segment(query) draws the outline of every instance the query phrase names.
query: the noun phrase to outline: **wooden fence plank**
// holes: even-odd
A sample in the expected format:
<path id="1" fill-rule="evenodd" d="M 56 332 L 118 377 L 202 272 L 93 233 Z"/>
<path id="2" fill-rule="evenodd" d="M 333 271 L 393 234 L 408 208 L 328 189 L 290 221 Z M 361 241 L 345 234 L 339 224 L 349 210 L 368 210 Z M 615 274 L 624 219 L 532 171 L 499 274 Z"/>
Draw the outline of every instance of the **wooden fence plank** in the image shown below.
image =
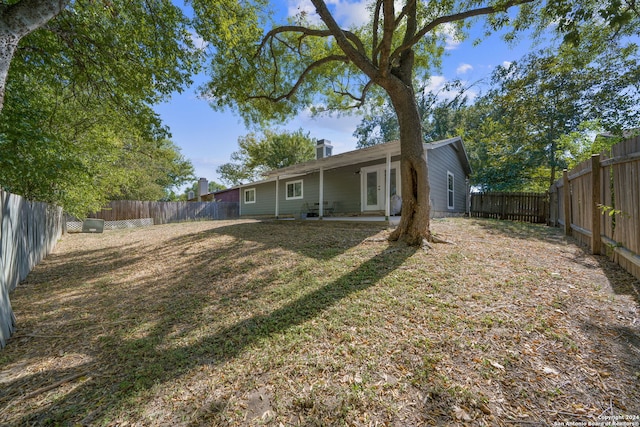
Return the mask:
<path id="1" fill-rule="evenodd" d="M 27 201 L 20 196 L 5 192 L 0 189 L 0 348 L 4 347 L 5 343 L 15 329 L 15 319 L 8 296 L 39 262 L 49 253 L 53 250 L 63 231 L 63 216 L 62 209 L 44 203 Z"/>
<path id="2" fill-rule="evenodd" d="M 504 219 L 527 222 L 540 223 L 546 223 L 548 214 L 549 198 L 548 194 L 542 193 L 493 193 L 490 192 L 486 193 L 475 193 L 471 194 L 471 216 L 498 219 Z"/>
<path id="3" fill-rule="evenodd" d="M 636 277 L 640 277 L 640 137 L 634 137 L 613 146 L 610 151 L 595 156 L 589 161 L 579 164 L 571 171 L 564 174 L 564 181 L 557 181 L 550 189 L 552 200 L 551 214 L 550 223 L 564 223 L 566 235 L 572 230 L 577 240 L 586 245 L 595 253 L 606 252 L 617 263 Z M 564 193 L 565 198 L 554 198 L 553 193 Z M 564 200 L 565 217 L 563 222 L 561 206 Z"/>
<path id="4" fill-rule="evenodd" d="M 208 219 L 212 220 L 237 218 L 239 214 L 238 202 L 180 202 L 128 201 L 112 201 L 104 208 L 98 212 L 87 215 L 91 218 L 103 219 L 106 221 L 117 221 L 147 218 L 153 218 L 154 224 L 162 224 L 195 220 Z"/>

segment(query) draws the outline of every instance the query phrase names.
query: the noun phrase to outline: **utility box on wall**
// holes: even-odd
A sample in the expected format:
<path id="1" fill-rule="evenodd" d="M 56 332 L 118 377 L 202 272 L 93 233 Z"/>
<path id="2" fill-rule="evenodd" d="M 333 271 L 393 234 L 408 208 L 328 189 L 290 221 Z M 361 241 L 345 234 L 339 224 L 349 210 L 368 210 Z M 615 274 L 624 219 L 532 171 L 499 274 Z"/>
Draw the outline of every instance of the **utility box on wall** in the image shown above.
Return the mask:
<path id="1" fill-rule="evenodd" d="M 82 226 L 82 233 L 102 233 L 104 229 L 104 219 L 84 219 Z"/>

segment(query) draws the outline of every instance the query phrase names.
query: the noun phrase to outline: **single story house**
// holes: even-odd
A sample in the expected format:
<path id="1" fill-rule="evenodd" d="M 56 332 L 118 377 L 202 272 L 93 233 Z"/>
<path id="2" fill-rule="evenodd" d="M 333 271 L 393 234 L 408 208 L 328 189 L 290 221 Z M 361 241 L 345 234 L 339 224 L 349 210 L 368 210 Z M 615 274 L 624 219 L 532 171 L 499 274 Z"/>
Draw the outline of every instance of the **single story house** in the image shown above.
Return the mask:
<path id="1" fill-rule="evenodd" d="M 309 216 L 353 216 L 360 215 L 388 217 L 399 212 L 401 191 L 400 166 L 400 141 L 394 141 L 332 156 L 332 147 L 328 140 L 319 140 L 316 147 L 317 159 L 271 171 L 265 174 L 265 180 L 238 186 L 240 194 L 240 216 L 304 217 Z M 457 137 L 424 144 L 429 173 L 431 209 L 431 216 L 440 217 L 461 214 L 468 212 L 470 163 L 462 139 Z"/>

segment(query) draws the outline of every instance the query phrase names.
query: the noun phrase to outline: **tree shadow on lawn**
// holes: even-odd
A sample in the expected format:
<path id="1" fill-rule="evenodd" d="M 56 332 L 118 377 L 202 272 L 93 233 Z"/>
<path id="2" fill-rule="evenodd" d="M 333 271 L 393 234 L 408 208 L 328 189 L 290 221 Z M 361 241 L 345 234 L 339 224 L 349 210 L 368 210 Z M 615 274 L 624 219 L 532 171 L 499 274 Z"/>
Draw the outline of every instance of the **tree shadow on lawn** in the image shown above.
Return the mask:
<path id="1" fill-rule="evenodd" d="M 36 274 L 30 274 L 24 281 L 19 284 L 18 289 L 28 286 L 34 286 L 46 283 L 50 286 L 55 279 L 62 283 L 71 281 L 78 283 L 90 281 L 99 276 L 111 273 L 135 264 L 141 260 L 141 256 L 132 256 L 128 250 L 129 245 L 116 248 L 95 249 L 67 252 L 62 254 L 56 253 L 49 254 L 42 262 L 42 266 L 46 265 L 45 270 Z"/>
<path id="2" fill-rule="evenodd" d="M 299 221 L 265 220 L 266 221 L 240 223 L 212 228 L 202 232 L 188 234 L 172 240 L 172 244 L 181 246 L 187 243 L 192 245 L 204 241 L 216 235 L 227 235 L 233 237 L 238 244 L 249 242 L 255 243 L 254 247 L 258 250 L 265 248 L 277 247 L 296 252 L 315 259 L 328 260 L 342 253 L 359 244 L 376 233 L 387 228 L 387 224 L 331 221 Z"/>
<path id="3" fill-rule="evenodd" d="M 481 227 L 486 230 L 489 234 L 496 235 L 505 235 L 513 238 L 529 240 L 539 240 L 552 243 L 559 243 L 567 240 L 560 229 L 556 227 L 551 227 L 544 224 L 536 224 L 525 222 L 506 220 L 491 219 L 485 218 L 471 218 L 467 220 L 473 224 Z"/>
<path id="4" fill-rule="evenodd" d="M 633 299 L 638 307 L 640 307 L 640 279 L 636 278 L 613 261 L 606 255 L 593 256 L 597 261 L 600 267 L 608 279 L 614 292 L 619 295 L 628 295 Z"/>
<path id="5" fill-rule="evenodd" d="M 629 325 L 625 325 L 609 326 L 610 330 L 614 333 L 618 342 L 626 351 L 625 361 L 635 368 L 636 375 L 640 370 L 640 359 L 637 357 L 640 351 L 640 318 L 637 317 L 640 312 L 640 280 L 636 278 L 613 261 L 606 255 L 591 256 L 596 260 L 600 268 L 606 276 L 613 291 L 616 295 L 621 295 L 628 296 L 633 302 L 634 307 L 629 307 L 630 312 L 622 313 L 618 316 L 618 320 Z"/>
<path id="6" fill-rule="evenodd" d="M 216 263 L 216 257 L 226 252 L 229 257 L 257 257 L 268 248 L 292 250 L 322 262 L 347 250 L 381 229 L 346 225 L 330 227 L 332 231 L 353 233 L 348 237 L 330 234 L 326 228 L 296 228 L 292 231 L 314 230 L 314 233 L 280 244 L 277 239 L 278 227 L 259 223 L 227 226 L 164 241 L 164 248 L 141 247 L 156 252 L 187 253 L 197 241 L 205 244 L 201 251 L 191 255 L 190 263 L 174 269 L 170 274 L 150 275 L 131 281 L 114 282 L 97 297 L 89 292 L 82 293 L 69 302 L 67 310 L 95 311 L 94 316 L 86 320 L 73 332 L 73 319 L 48 317 L 50 338 L 18 335 L 10 351 L 18 353 L 0 361 L 11 360 L 14 368 L 39 359 L 62 357 L 67 354 L 82 355 L 82 363 L 33 373 L 0 376 L 1 387 L 0 396 L 0 422 L 14 425 L 105 424 L 124 407 L 138 409 L 136 401 L 155 385 L 172 381 L 199 366 L 218 365 L 231 361 L 250 348 L 318 316 L 348 296 L 371 287 L 402 264 L 415 252 L 415 248 L 399 246 L 389 250 L 389 243 L 379 243 L 369 251 L 370 255 L 351 270 L 325 284 L 319 283 L 295 299 L 272 305 L 270 311 L 251 315 L 225 324 L 219 319 L 204 319 L 203 314 L 210 307 L 220 307 L 220 296 L 213 287 L 220 281 L 205 282 L 202 278 L 220 275 L 225 263 Z M 67 273 L 61 265 L 53 265 L 51 272 L 44 266 L 34 273 L 33 283 L 41 286 L 37 296 L 45 300 L 49 281 L 65 283 L 72 289 L 79 281 L 111 274 L 108 263 L 99 264 L 104 254 L 98 250 L 81 254 L 83 262 L 74 266 L 73 281 L 64 281 Z M 218 249 L 206 246 L 207 239 L 222 235 L 235 237 L 233 241 Z M 72 387 L 55 387 L 27 398 L 30 392 L 65 378 Z M 227 311 L 245 311 L 246 300 L 234 299 L 225 301 Z M 202 328 L 207 332 L 181 347 L 180 339 Z M 316 242 L 328 242 L 334 244 L 333 250 L 317 246 Z M 189 275 L 199 270 L 199 279 L 190 282 Z M 11 406 L 20 408 L 19 416 L 11 416 Z M 129 266 L 146 261 L 135 257 Z"/>

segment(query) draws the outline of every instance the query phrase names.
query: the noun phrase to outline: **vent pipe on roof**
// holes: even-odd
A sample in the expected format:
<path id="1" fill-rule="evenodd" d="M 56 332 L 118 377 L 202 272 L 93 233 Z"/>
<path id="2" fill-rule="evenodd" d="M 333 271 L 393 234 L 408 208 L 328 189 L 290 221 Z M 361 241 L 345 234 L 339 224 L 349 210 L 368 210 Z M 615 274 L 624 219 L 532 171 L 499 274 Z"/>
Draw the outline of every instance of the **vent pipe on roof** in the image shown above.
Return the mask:
<path id="1" fill-rule="evenodd" d="M 329 140 L 323 139 L 321 139 L 317 141 L 316 150 L 316 159 L 319 159 L 331 156 L 332 154 L 332 150 L 333 146 L 331 144 Z"/>

